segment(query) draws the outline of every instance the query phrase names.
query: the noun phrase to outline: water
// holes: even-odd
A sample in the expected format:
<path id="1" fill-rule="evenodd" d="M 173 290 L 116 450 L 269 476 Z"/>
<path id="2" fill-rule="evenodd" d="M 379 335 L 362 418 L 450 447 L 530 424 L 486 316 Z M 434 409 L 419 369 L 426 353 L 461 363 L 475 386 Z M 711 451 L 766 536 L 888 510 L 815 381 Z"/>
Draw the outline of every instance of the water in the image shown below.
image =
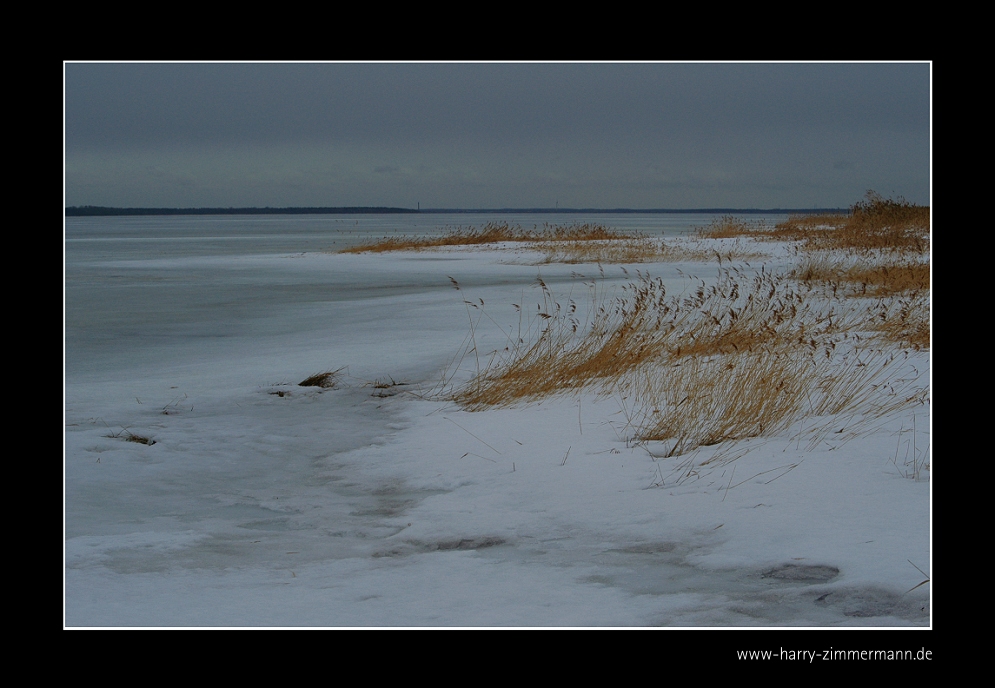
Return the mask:
<path id="1" fill-rule="evenodd" d="M 228 216 L 180 216 L 67 218 L 65 226 L 65 333 L 67 378 L 87 372 L 100 376 L 122 368 L 123 362 L 142 367 L 144 361 L 161 361 L 185 355 L 182 342 L 258 338 L 276 329 L 285 331 L 287 312 L 300 311 L 300 317 L 291 326 L 309 330 L 315 320 L 305 310 L 320 314 L 323 303 L 446 287 L 445 271 L 426 266 L 425 271 L 401 273 L 369 268 L 368 261 L 352 260 L 334 272 L 290 257 L 332 252 L 387 236 L 440 234 L 453 227 L 482 226 L 489 222 L 507 222 L 529 228 L 545 224 L 597 223 L 654 237 L 680 236 L 717 219 L 718 214 L 556 214 L 483 214 Z"/>
<path id="2" fill-rule="evenodd" d="M 626 232 L 636 232 L 651 236 L 678 236 L 710 223 L 722 215 L 713 213 L 647 214 L 500 214 L 441 214 L 329 215 L 71 217 L 66 219 L 65 231 L 67 264 L 105 259 L 117 260 L 217 255 L 241 255 L 309 251 L 335 251 L 386 236 L 439 234 L 452 227 L 482 226 L 490 222 L 506 222 L 528 228 L 550 224 L 597 223 Z M 769 222 L 780 222 L 787 215 L 764 216 Z M 747 216 L 748 220 L 760 220 L 761 216 Z"/>

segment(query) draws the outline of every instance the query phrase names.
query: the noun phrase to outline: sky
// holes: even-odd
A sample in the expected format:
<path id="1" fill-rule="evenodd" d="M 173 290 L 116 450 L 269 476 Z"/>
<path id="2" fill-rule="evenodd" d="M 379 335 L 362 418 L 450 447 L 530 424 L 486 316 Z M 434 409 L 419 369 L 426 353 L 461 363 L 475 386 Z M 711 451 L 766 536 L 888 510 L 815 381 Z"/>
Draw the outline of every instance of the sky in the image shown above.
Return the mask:
<path id="1" fill-rule="evenodd" d="M 121 207 L 384 206 L 416 208 L 787 208 L 848 207 L 871 191 L 928 205 L 931 179 L 931 63 L 68 63 L 64 64 L 65 204 Z"/>

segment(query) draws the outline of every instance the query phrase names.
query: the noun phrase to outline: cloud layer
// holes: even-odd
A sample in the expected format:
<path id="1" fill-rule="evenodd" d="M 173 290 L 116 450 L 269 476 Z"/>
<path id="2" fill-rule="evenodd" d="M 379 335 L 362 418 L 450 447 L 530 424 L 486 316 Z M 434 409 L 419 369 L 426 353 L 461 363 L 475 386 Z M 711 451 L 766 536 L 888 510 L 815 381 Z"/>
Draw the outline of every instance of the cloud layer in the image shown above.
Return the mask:
<path id="1" fill-rule="evenodd" d="M 801 207 L 850 205 L 869 188 L 925 204 L 930 198 L 930 64 L 895 64 L 65 64 L 66 204 L 128 206 L 283 206 L 530 207 Z"/>

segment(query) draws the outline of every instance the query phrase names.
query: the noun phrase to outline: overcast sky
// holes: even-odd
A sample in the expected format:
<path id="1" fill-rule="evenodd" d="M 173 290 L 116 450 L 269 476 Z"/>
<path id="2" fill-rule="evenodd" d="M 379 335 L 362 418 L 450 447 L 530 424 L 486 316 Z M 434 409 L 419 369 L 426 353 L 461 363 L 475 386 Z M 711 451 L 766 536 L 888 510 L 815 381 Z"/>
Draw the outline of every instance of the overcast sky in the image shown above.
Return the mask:
<path id="1" fill-rule="evenodd" d="M 927 205 L 930 191 L 931 65 L 927 63 L 867 64 L 589 64 L 339 64 L 140 64 L 66 63 L 65 68 L 65 204 L 129 207 L 378 206 L 468 208 L 542 207 L 645 208 L 762 207 L 847 207 L 870 189 Z"/>

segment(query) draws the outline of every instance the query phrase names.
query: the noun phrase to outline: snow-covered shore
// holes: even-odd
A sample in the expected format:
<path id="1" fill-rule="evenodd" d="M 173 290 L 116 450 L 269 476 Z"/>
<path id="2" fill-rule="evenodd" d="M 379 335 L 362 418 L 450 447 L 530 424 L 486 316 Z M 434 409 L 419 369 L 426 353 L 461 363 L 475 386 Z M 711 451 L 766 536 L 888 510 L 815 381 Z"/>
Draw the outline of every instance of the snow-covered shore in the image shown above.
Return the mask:
<path id="1" fill-rule="evenodd" d="M 444 370 L 456 385 L 474 373 L 478 356 L 502 350 L 522 319 L 516 306 L 536 301 L 536 274 L 559 296 L 579 299 L 593 277 L 605 291 L 629 281 L 637 266 L 679 291 L 693 272 L 707 280 L 718 267 L 697 262 L 620 267 L 536 264 L 527 251 L 504 248 L 372 255 L 308 253 L 107 260 L 106 269 L 140 304 L 183 312 L 177 320 L 155 315 L 131 327 L 107 306 L 109 338 L 67 331 L 65 406 L 65 622 L 67 626 L 565 626 L 792 627 L 929 626 L 930 560 L 929 404 L 914 405 L 863 423 L 857 418 L 804 418 L 777 434 L 699 448 L 686 455 L 664 459 L 658 445 L 637 441 L 627 400 L 593 389 L 480 412 L 465 412 L 439 393 Z M 299 387 L 309 374 L 339 370 L 334 388 Z M 929 376 L 929 351 L 910 351 L 901 365 Z M 784 267 L 790 252 L 773 252 L 768 269 Z M 219 284 L 231 293 L 191 303 L 191 295 L 216 294 Z M 189 291 L 168 302 L 170 284 Z M 471 333 L 476 351 L 461 357 Z M 251 309 L 239 299 L 254 289 Z"/>

